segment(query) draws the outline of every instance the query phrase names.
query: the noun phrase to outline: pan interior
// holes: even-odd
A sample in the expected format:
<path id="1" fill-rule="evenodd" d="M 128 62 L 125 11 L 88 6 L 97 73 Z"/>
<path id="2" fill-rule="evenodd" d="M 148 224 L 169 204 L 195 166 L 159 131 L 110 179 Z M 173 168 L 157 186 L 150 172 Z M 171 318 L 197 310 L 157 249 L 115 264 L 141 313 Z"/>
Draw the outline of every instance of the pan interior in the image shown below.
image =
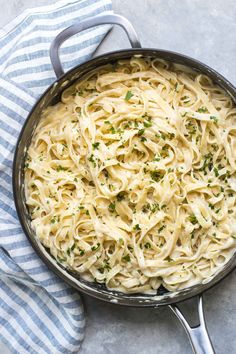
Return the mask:
<path id="1" fill-rule="evenodd" d="M 188 57 L 175 53 L 152 49 L 130 49 L 102 55 L 87 62 L 71 70 L 55 82 L 42 96 L 32 109 L 23 127 L 17 143 L 13 166 L 13 186 L 14 196 L 17 212 L 24 231 L 35 250 L 45 263 L 58 275 L 64 280 L 77 289 L 94 297 L 117 304 L 132 306 L 141 306 L 143 307 L 165 305 L 184 300 L 200 293 L 206 290 L 218 282 L 230 272 L 235 266 L 236 257 L 234 255 L 228 263 L 212 278 L 205 283 L 175 292 L 168 292 L 164 287 L 159 288 L 156 295 L 136 294 L 126 294 L 109 290 L 103 284 L 89 282 L 80 278 L 71 272 L 68 272 L 62 265 L 58 264 L 36 238 L 34 232 L 31 227 L 31 221 L 29 212 L 25 202 L 24 179 L 24 167 L 25 155 L 38 122 L 38 118 L 43 110 L 49 105 L 53 105 L 59 101 L 62 92 L 66 88 L 92 70 L 100 66 L 108 63 L 112 63 L 120 59 L 126 59 L 136 55 L 155 57 L 163 59 L 188 66 L 211 77 L 214 82 L 220 86 L 236 101 L 236 89 L 224 78 L 212 69 L 201 63 Z"/>

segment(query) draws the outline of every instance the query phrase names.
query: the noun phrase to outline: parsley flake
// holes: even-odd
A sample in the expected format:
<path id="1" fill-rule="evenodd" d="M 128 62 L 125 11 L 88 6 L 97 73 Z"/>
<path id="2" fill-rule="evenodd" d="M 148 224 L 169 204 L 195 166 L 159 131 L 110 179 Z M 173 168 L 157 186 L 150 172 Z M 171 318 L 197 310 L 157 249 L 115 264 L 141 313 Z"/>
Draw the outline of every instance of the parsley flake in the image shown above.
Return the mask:
<path id="1" fill-rule="evenodd" d="M 96 142 L 92 144 L 92 146 L 95 151 L 96 148 L 97 150 L 100 144 L 100 142 Z"/>
<path id="2" fill-rule="evenodd" d="M 214 121 L 214 123 L 217 123 L 218 122 L 218 118 L 214 116 L 210 116 L 210 119 Z"/>
<path id="3" fill-rule="evenodd" d="M 144 246 L 146 249 L 150 249 L 151 248 L 151 244 L 148 242 L 147 243 L 146 242 Z"/>
<path id="4" fill-rule="evenodd" d="M 138 136 L 142 136 L 144 134 L 145 130 L 146 129 L 141 129 L 139 130 L 138 131 Z"/>
<path id="5" fill-rule="evenodd" d="M 198 223 L 198 221 L 195 215 L 193 214 L 192 213 L 189 217 L 189 221 L 194 225 Z"/>
<path id="6" fill-rule="evenodd" d="M 143 124 L 145 128 L 151 127 L 152 126 L 152 122 L 148 121 L 147 123 L 146 120 Z"/>
<path id="7" fill-rule="evenodd" d="M 115 206 L 116 208 L 115 203 L 115 202 L 111 203 L 110 203 L 108 207 L 109 210 L 112 214 L 115 210 Z"/>
<path id="8" fill-rule="evenodd" d="M 217 178 L 219 175 L 218 169 L 215 167 L 214 168 L 214 173 Z"/>
<path id="9" fill-rule="evenodd" d="M 200 113 L 206 113 L 208 111 L 206 107 L 202 106 L 203 107 L 200 107 L 197 111 Z"/>
<path id="10" fill-rule="evenodd" d="M 129 101 L 133 95 L 131 91 L 127 91 L 126 95 L 124 99 L 127 101 Z"/>
<path id="11" fill-rule="evenodd" d="M 122 260 L 123 260 L 127 262 L 131 261 L 130 260 L 130 255 L 128 254 L 124 256 L 123 255 Z"/>
<path id="12" fill-rule="evenodd" d="M 91 249 L 93 251 L 97 251 L 95 250 L 99 249 L 100 245 L 100 242 L 99 244 L 98 242 L 96 246 L 92 246 Z"/>
<path id="13" fill-rule="evenodd" d="M 140 226 L 141 225 L 137 224 L 133 227 L 134 230 L 139 231 L 141 230 Z"/>
<path id="14" fill-rule="evenodd" d="M 162 172 L 158 171 L 150 171 L 150 173 L 152 180 L 155 180 L 153 181 L 158 182 L 163 178 L 164 174 Z"/>

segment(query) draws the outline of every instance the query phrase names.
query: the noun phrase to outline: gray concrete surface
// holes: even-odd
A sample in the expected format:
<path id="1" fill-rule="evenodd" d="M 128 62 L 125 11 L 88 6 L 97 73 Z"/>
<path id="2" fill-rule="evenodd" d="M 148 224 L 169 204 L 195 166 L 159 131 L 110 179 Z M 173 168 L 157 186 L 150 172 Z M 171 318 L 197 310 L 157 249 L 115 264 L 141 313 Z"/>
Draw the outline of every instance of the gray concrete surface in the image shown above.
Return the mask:
<path id="1" fill-rule="evenodd" d="M 184 53 L 202 61 L 216 69 L 236 85 L 236 63 L 235 59 L 236 49 L 236 0 L 117 0 L 113 0 L 114 11 L 125 16 L 133 23 L 144 47 L 157 47 Z M 122 308 L 108 304 L 84 296 L 87 318 L 86 336 L 80 354 L 187 354 L 192 352 L 184 331 L 178 321 L 168 308 L 149 309 Z M 204 295 L 205 312 L 209 331 L 217 354 L 236 354 L 236 271 L 218 285 Z M 26 8 L 54 2 L 49 0 L 0 0 L 1 11 L 0 26 L 2 26 L 21 12 Z M 114 28 L 99 49 L 99 53 L 129 46 L 128 42 L 121 30 Z M 185 307 L 192 317 L 194 304 L 189 302 Z M 0 353 L 5 354 L 9 353 L 5 346 L 0 345 Z"/>

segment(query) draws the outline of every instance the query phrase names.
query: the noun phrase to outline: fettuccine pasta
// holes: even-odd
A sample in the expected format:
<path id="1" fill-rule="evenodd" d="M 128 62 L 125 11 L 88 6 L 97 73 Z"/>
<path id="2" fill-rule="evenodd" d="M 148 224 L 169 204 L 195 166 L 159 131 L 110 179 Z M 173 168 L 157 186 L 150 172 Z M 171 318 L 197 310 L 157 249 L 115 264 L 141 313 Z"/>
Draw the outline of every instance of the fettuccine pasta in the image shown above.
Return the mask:
<path id="1" fill-rule="evenodd" d="M 87 280 L 105 284 L 107 288 L 130 293 L 155 293 L 161 285 L 170 291 L 178 290 L 207 281 L 217 273 L 233 255 L 236 245 L 235 201 L 236 183 L 236 108 L 231 98 L 209 78 L 184 66 L 150 58 L 133 57 L 129 60 L 124 60 L 98 68 L 65 90 L 59 103 L 49 107 L 43 112 L 27 153 L 25 172 L 26 201 L 32 216 L 32 226 L 38 239 L 63 266 Z"/>

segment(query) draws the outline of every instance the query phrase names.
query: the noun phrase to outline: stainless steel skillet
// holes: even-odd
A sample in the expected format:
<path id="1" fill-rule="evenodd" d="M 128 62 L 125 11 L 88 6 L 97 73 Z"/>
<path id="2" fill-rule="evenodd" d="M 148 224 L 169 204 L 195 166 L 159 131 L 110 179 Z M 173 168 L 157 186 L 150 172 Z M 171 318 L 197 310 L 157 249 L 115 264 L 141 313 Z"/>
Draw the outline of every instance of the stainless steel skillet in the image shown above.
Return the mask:
<path id="1" fill-rule="evenodd" d="M 202 299 L 201 294 L 208 289 L 221 280 L 233 270 L 236 264 L 236 256 L 234 255 L 231 259 L 218 274 L 207 282 L 193 287 L 176 292 L 168 292 L 164 289 L 158 290 L 157 296 L 138 294 L 125 294 L 109 290 L 104 286 L 100 284 L 87 282 L 67 271 L 51 257 L 48 252 L 40 243 L 36 238 L 34 232 L 31 227 L 30 215 L 25 203 L 24 182 L 24 173 L 25 155 L 31 141 L 32 136 L 42 110 L 48 106 L 54 104 L 60 100 L 60 95 L 64 89 L 93 69 L 105 64 L 136 55 L 148 56 L 160 58 L 176 63 L 180 63 L 209 76 L 215 83 L 219 85 L 236 101 L 236 90 L 234 86 L 217 72 L 200 62 L 184 55 L 168 51 L 151 48 L 142 48 L 135 32 L 131 24 L 123 17 L 116 15 L 107 15 L 93 18 L 72 26 L 64 30 L 56 37 L 51 46 L 50 53 L 51 62 L 57 77 L 57 79 L 45 92 L 36 103 L 29 114 L 20 134 L 16 147 L 13 165 L 13 187 L 15 203 L 18 214 L 23 230 L 37 253 L 42 259 L 55 273 L 72 286 L 80 291 L 99 299 L 119 305 L 142 307 L 152 307 L 156 308 L 160 306 L 168 305 L 179 319 L 184 327 L 188 335 L 195 353 L 200 354 L 213 354 L 214 350 L 208 335 L 204 317 Z M 101 55 L 82 64 L 76 67 L 64 74 L 59 57 L 59 48 L 64 41 L 75 34 L 92 27 L 107 23 L 120 25 L 126 32 L 131 43 L 132 49 L 119 50 Z M 199 325 L 195 327 L 191 327 L 176 304 L 192 297 L 196 297 L 199 316 Z"/>

